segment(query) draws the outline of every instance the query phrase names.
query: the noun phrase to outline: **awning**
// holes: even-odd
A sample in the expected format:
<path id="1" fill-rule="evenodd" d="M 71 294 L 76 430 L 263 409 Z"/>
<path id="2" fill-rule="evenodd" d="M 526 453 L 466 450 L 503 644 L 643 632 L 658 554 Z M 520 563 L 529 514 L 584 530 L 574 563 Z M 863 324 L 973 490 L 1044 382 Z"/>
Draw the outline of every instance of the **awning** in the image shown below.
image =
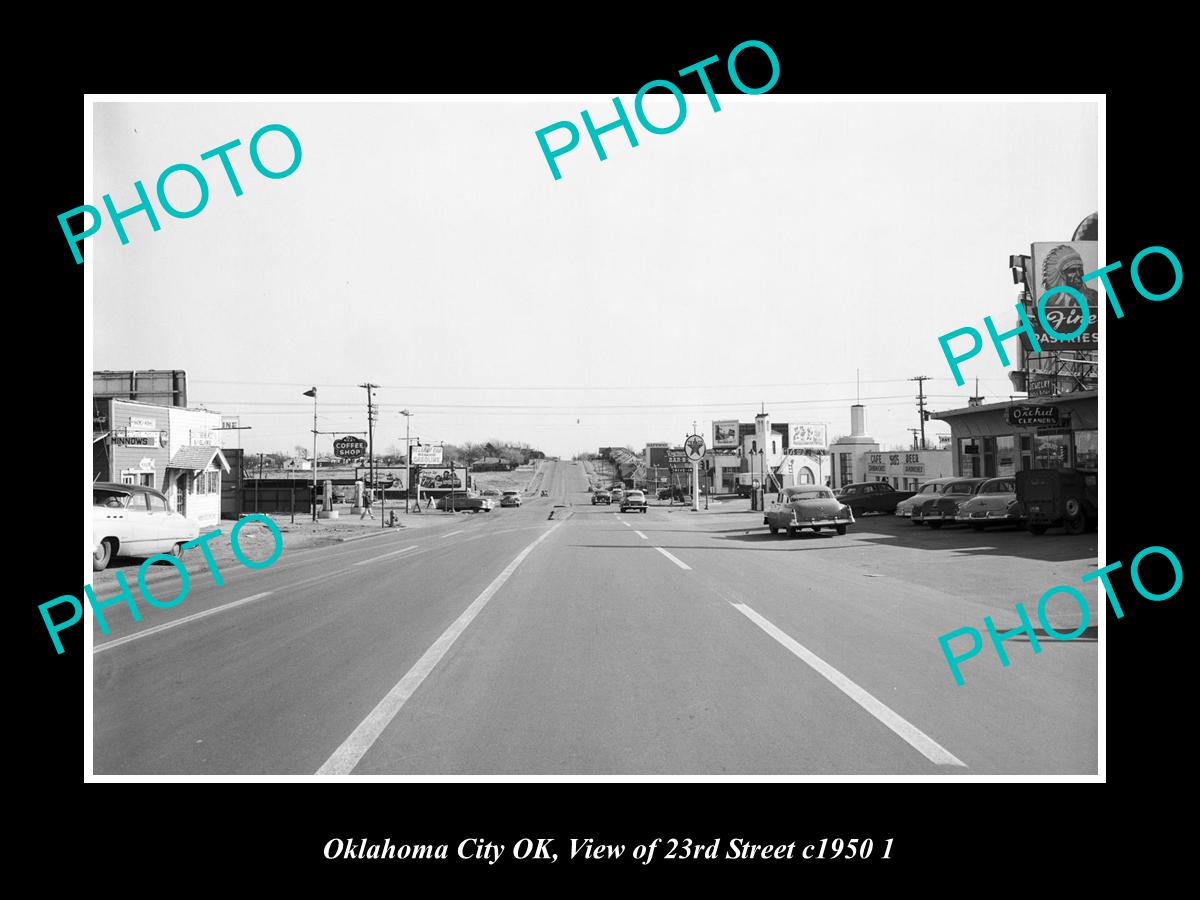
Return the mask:
<path id="1" fill-rule="evenodd" d="M 212 463 L 214 458 L 218 459 L 224 472 L 228 473 L 231 468 L 219 447 L 204 445 L 183 446 L 168 463 L 166 468 L 192 472 L 206 470 Z"/>

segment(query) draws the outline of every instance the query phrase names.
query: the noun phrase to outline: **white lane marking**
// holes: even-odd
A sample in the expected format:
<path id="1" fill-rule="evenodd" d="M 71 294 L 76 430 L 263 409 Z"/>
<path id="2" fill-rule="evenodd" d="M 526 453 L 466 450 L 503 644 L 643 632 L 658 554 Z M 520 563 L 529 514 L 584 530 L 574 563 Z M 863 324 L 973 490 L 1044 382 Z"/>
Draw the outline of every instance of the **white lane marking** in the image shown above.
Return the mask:
<path id="1" fill-rule="evenodd" d="M 274 593 L 273 591 L 266 591 L 252 596 L 187 616 L 183 618 L 149 628 L 127 636 L 99 644 L 94 645 L 93 651 L 94 655 L 114 647 L 213 615 L 251 602 Z"/>
<path id="2" fill-rule="evenodd" d="M 797 657 L 807 664 L 936 765 L 968 766 L 927 735 L 805 647 L 746 605 L 731 602 L 732 606 L 743 614 Z"/>
<path id="3" fill-rule="evenodd" d="M 648 539 L 646 535 L 642 532 L 639 530 L 635 529 L 635 533 L 640 537 L 643 539 Z"/>
<path id="4" fill-rule="evenodd" d="M 354 563 L 355 566 L 371 563 L 391 557 L 417 548 L 418 545 L 413 545 L 380 556 Z"/>
<path id="5" fill-rule="evenodd" d="M 469 624 L 538 544 L 560 526 L 561 522 L 555 524 L 522 550 L 517 556 L 437 639 L 414 665 L 375 707 L 317 771 L 315 775 L 344 775 L 350 773 Z"/>
<path id="6" fill-rule="evenodd" d="M 459 529 L 440 536 L 442 538 L 450 537 L 451 536 L 462 533 L 464 529 Z"/>
<path id="7" fill-rule="evenodd" d="M 661 547 L 655 546 L 654 549 L 661 553 L 682 569 L 689 570 L 692 568 Z"/>

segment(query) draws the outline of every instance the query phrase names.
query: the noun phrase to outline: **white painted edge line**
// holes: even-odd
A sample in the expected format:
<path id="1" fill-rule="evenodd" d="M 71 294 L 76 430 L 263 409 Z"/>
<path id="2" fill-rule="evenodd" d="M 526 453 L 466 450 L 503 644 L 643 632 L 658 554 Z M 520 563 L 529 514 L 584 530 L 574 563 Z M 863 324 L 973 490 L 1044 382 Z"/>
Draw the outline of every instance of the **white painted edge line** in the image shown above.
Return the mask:
<path id="1" fill-rule="evenodd" d="M 692 568 L 661 547 L 655 546 L 654 548 L 682 569 L 689 570 Z"/>
<path id="2" fill-rule="evenodd" d="M 354 563 L 353 565 L 357 566 L 375 562 L 381 560 L 406 552 L 410 550 L 417 549 L 417 545 L 412 545 L 380 556 Z"/>
<path id="3" fill-rule="evenodd" d="M 508 565 L 437 639 L 414 665 L 374 708 L 317 771 L 316 775 L 348 775 L 363 757 L 469 624 L 538 544 L 563 523 L 559 522 L 552 526 L 521 551 Z"/>
<path id="4" fill-rule="evenodd" d="M 455 535 L 463 533 L 463 529 L 459 529 L 439 536 L 440 538 L 444 538 Z"/>
<path id="5" fill-rule="evenodd" d="M 123 644 L 159 633 L 254 601 L 270 595 L 274 591 L 267 591 L 190 615 L 183 618 L 149 628 L 127 636 L 99 644 L 94 645 L 93 655 Z"/>
<path id="6" fill-rule="evenodd" d="M 746 605 L 731 602 L 732 606 L 761 628 L 766 633 L 829 681 L 923 755 L 935 764 L 968 767 L 963 762 L 927 735 L 830 665 L 796 641 L 780 629 Z"/>
<path id="7" fill-rule="evenodd" d="M 643 539 L 648 539 L 646 535 L 642 532 L 639 530 L 635 530 L 636 534 Z"/>

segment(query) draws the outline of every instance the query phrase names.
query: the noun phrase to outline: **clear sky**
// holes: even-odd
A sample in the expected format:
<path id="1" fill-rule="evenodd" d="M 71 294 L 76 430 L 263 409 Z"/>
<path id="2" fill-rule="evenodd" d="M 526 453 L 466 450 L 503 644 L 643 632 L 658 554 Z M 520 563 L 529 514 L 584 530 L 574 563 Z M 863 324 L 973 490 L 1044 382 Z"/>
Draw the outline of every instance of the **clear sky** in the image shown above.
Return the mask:
<path id="1" fill-rule="evenodd" d="M 136 204 L 136 178 L 152 193 L 160 171 L 182 161 L 202 169 L 210 187 L 208 207 L 191 219 L 161 218 L 157 233 L 140 214 L 125 220 L 131 243 L 121 246 L 109 221 L 85 246 L 94 264 L 95 368 L 187 370 L 190 401 L 242 420 L 241 446 L 255 452 L 311 445 L 312 404 L 301 392 L 317 384 L 321 430 L 366 430 L 364 381 L 380 384 L 376 449 L 404 442 L 404 406 L 414 412 L 412 434 L 428 441 L 522 440 L 553 455 L 654 441 L 681 442 L 695 420 L 708 436 L 712 419 L 751 419 L 763 401 L 775 421 L 828 422 L 831 437 L 847 432 L 858 369 L 869 434 L 885 444 L 907 442 L 917 421 L 913 376 L 924 374 L 934 410 L 963 406 L 975 383 L 956 388 L 936 337 L 991 314 L 1006 324 L 1017 301 L 1006 260 L 1035 241 L 1069 239 L 1076 223 L 1097 208 L 1097 111 L 1092 103 L 814 103 L 781 96 L 726 97 L 715 114 L 703 95 L 689 95 L 687 120 L 671 135 L 651 135 L 633 120 L 640 146 L 631 148 L 620 129 L 602 136 L 609 159 L 599 162 L 579 118 L 586 107 L 598 125 L 613 119 L 611 99 L 594 97 L 531 102 L 97 103 L 94 121 L 94 205 L 108 192 L 119 210 Z M 285 123 L 300 138 L 303 162 L 287 179 L 269 180 L 255 172 L 246 149 L 253 132 L 266 123 Z M 582 131 L 580 146 L 558 159 L 564 178 L 554 181 L 533 134 L 565 118 Z M 990 351 L 964 366 L 989 402 L 1012 392 L 1005 370 Z M 200 153 L 236 138 L 243 144 L 229 155 L 245 193 L 235 198 L 217 159 L 201 162 Z M 291 158 L 286 139 L 273 133 L 261 145 L 266 165 L 281 169 Z M 167 195 L 184 210 L 199 196 L 187 175 L 172 175 Z M 652 121 L 670 122 L 676 105 L 669 97 L 646 104 Z"/>

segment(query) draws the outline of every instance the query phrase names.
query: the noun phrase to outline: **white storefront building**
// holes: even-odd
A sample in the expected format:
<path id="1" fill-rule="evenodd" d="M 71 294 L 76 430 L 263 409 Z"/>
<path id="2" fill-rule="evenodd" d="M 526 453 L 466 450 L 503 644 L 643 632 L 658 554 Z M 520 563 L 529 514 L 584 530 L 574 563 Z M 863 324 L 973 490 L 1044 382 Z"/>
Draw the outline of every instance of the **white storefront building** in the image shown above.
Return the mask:
<path id="1" fill-rule="evenodd" d="M 172 509 L 204 526 L 217 525 L 221 514 L 221 475 L 230 471 L 230 466 L 219 446 L 221 414 L 200 409 L 169 407 L 169 452 L 164 489 Z"/>

